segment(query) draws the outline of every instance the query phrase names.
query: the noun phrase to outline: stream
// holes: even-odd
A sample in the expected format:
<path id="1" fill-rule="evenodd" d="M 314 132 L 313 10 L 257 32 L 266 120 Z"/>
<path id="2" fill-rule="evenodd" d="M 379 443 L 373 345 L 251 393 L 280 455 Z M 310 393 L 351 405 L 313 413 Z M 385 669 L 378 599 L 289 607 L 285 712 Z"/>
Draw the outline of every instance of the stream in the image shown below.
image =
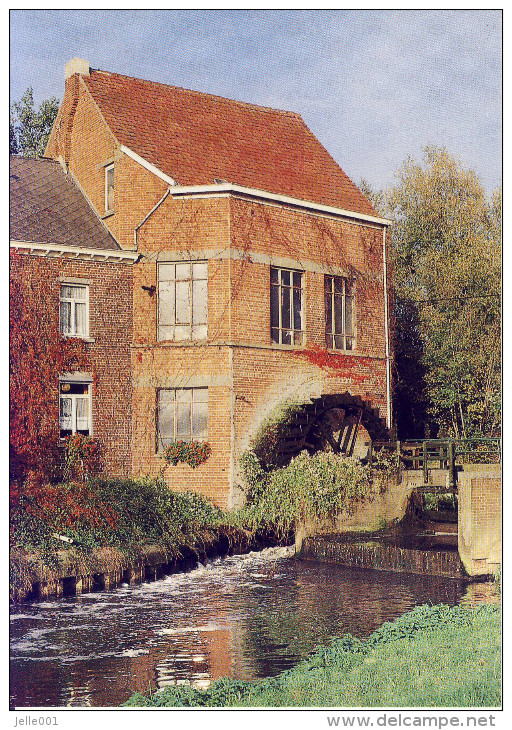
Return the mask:
<path id="1" fill-rule="evenodd" d="M 172 684 L 189 683 L 205 689 L 212 680 L 224 675 L 248 680 L 275 675 L 306 657 L 316 646 L 348 632 L 363 638 L 382 624 L 423 603 L 445 603 L 451 605 L 468 600 L 469 587 L 457 580 L 344 568 L 335 565 L 294 560 L 294 549 L 280 547 L 218 560 L 187 573 L 171 575 L 159 581 L 132 586 L 124 585 L 114 590 L 17 605 L 11 608 L 11 707 L 117 707 L 136 691 L 156 690 Z"/>

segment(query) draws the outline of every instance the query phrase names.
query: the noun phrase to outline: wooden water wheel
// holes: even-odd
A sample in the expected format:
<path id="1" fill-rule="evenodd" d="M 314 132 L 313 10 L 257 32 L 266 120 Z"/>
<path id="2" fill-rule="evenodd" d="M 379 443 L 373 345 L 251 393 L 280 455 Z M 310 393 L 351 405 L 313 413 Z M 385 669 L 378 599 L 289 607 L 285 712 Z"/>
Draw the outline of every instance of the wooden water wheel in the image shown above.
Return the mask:
<path id="1" fill-rule="evenodd" d="M 304 449 L 312 453 L 320 451 L 330 450 L 338 454 L 352 455 L 360 425 L 365 428 L 370 438 L 382 440 L 388 438 L 388 431 L 377 410 L 359 397 L 355 397 L 348 394 L 328 395 L 312 400 L 299 408 L 291 415 L 289 420 L 280 431 L 276 448 L 279 457 L 273 461 L 279 465 L 284 465 Z"/>

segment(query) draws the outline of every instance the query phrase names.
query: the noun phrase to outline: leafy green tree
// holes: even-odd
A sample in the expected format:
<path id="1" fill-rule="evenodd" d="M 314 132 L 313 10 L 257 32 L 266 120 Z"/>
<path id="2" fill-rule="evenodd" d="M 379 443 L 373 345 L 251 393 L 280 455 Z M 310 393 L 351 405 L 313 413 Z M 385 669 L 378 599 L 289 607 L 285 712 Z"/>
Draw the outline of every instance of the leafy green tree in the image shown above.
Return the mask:
<path id="1" fill-rule="evenodd" d="M 43 101 L 37 110 L 34 105 L 32 88 L 28 88 L 21 100 L 11 105 L 10 129 L 10 154 L 21 154 L 26 157 L 37 157 L 43 155 L 49 135 L 58 112 L 59 100 L 54 97 Z"/>
<path id="2" fill-rule="evenodd" d="M 424 348 L 419 317 L 419 308 L 417 302 L 405 294 L 395 280 L 393 238 L 394 227 L 390 227 L 391 245 L 390 260 L 391 286 L 389 294 L 391 304 L 390 315 L 390 330 L 393 346 L 393 411 L 395 425 L 399 438 L 421 438 L 429 433 L 427 408 L 428 404 L 425 378 L 426 372 L 423 357 Z M 379 215 L 389 218 L 392 214 L 389 203 L 390 190 L 376 190 L 367 180 L 362 179 L 359 184 L 359 188 L 370 201 Z"/>
<path id="3" fill-rule="evenodd" d="M 427 147 L 420 165 L 408 157 L 397 176 L 397 183 L 387 192 L 376 194 L 369 188 L 367 193 L 381 213 L 393 219 L 391 251 L 395 302 L 395 411 L 399 435 L 403 437 L 434 435 L 440 430 L 457 437 L 498 434 L 500 429 L 501 327 L 501 190 L 496 190 L 490 201 L 474 172 L 467 170 L 443 148 Z"/>
<path id="4" fill-rule="evenodd" d="M 16 137 L 14 121 L 11 116 L 9 126 L 9 154 L 18 154 L 18 146 Z"/>

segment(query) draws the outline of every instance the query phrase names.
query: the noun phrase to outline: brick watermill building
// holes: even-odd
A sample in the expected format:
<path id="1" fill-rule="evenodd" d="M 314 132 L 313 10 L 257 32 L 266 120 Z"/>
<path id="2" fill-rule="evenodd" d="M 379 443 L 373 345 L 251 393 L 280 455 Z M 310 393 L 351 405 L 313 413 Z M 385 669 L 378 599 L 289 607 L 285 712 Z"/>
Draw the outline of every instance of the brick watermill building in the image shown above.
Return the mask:
<path id="1" fill-rule="evenodd" d="M 288 433 L 280 446 L 284 461 L 305 448 L 311 451 L 329 444 L 336 452 L 359 453 L 369 438 L 383 438 L 391 424 L 388 270 L 386 264 L 386 232 L 389 221 L 381 218 L 296 113 L 271 109 L 90 68 L 88 62 L 76 58 L 67 65 L 64 98 L 42 160 L 11 158 L 11 240 L 13 285 L 29 269 L 52 290 L 45 303 L 56 312 L 55 325 L 63 336 L 81 340 L 88 356 L 87 367 L 53 374 L 59 385 L 59 438 L 76 432 L 92 435 L 102 444 L 107 474 L 162 475 L 171 489 L 199 491 L 226 509 L 242 503 L 237 461 L 265 422 L 281 407 L 293 402 Z M 175 441 L 208 442 L 211 456 L 197 468 L 181 463 L 167 466 L 161 455 Z"/>

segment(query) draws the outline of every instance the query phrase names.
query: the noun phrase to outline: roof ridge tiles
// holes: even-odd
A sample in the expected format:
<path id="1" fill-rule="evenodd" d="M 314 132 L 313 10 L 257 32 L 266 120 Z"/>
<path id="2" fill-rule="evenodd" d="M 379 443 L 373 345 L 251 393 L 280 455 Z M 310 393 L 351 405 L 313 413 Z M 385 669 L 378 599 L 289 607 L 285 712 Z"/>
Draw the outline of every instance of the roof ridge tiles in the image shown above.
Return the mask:
<path id="1" fill-rule="evenodd" d="M 161 86 L 168 89 L 172 89 L 203 97 L 207 97 L 228 102 L 259 111 L 276 113 L 296 118 L 302 120 L 301 114 L 290 110 L 285 110 L 244 101 L 206 92 L 199 91 L 175 85 L 143 78 L 130 76 L 100 69 L 95 69 L 91 68 L 89 79 L 93 77 L 95 73 L 103 74 L 112 77 L 118 77 L 122 79 L 127 79 L 152 85 Z"/>

